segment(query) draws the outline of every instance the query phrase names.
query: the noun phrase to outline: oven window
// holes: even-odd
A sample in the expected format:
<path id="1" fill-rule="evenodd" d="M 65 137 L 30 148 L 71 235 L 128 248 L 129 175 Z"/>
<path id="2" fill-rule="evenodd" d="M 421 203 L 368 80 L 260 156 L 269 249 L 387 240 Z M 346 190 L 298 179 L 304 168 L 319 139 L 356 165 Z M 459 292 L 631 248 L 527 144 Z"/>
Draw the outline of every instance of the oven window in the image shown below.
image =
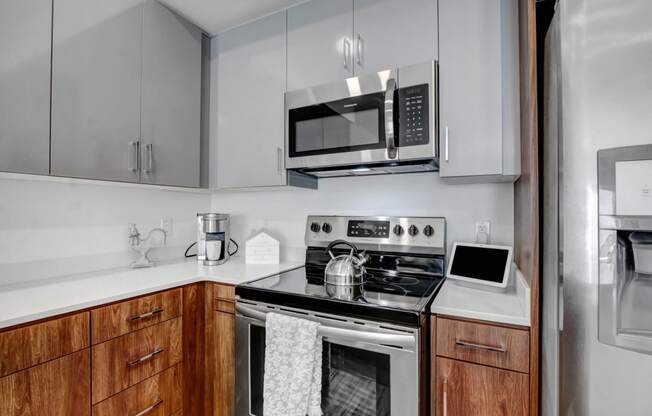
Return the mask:
<path id="1" fill-rule="evenodd" d="M 386 355 L 331 343 L 324 342 L 322 376 L 322 408 L 325 416 L 390 416 L 391 412 L 390 399 L 390 357 Z"/>
<path id="2" fill-rule="evenodd" d="M 322 408 L 324 416 L 391 416 L 390 387 L 390 359 L 389 355 L 382 354 L 331 343 L 324 341 L 323 346 L 322 379 Z M 263 387 L 264 373 L 265 331 L 264 327 L 250 325 L 250 404 L 251 414 L 257 416 L 263 416 Z"/>
<path id="3" fill-rule="evenodd" d="M 384 93 L 377 93 L 289 110 L 289 143 L 290 157 L 306 156 L 381 148 L 385 148 L 384 121 Z"/>

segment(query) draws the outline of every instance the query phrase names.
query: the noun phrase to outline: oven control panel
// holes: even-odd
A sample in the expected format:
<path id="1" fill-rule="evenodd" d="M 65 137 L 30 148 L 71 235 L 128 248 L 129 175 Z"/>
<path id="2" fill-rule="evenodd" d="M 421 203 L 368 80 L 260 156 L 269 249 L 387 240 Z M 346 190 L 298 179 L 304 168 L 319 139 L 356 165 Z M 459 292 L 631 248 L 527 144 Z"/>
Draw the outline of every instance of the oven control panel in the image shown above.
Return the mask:
<path id="1" fill-rule="evenodd" d="M 308 216 L 305 239 L 308 247 L 326 247 L 330 242 L 340 239 L 348 241 L 363 249 L 370 249 L 390 251 L 423 253 L 430 254 L 445 254 L 446 230 L 446 222 L 444 218 L 438 217 L 384 217 Z"/>
<path id="2" fill-rule="evenodd" d="M 398 89 L 399 111 L 399 122 L 398 145 L 403 147 L 408 146 L 429 144 L 429 84 L 417 85 Z"/>

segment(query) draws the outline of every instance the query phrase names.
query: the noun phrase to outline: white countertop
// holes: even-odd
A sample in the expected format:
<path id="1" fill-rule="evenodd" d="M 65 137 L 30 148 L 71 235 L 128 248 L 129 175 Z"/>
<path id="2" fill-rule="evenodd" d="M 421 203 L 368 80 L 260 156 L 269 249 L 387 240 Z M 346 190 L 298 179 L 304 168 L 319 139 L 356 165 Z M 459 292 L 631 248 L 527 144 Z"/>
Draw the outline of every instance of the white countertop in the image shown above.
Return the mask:
<path id="1" fill-rule="evenodd" d="M 303 262 L 282 262 L 276 265 L 250 265 L 245 263 L 244 257 L 235 256 L 222 266 L 206 267 L 197 264 L 196 260 L 163 265 L 145 269 L 121 269 L 109 271 L 89 273 L 12 285 L 0 286 L 0 329 L 12 326 L 132 297 L 202 281 L 210 281 L 219 283 L 236 284 L 247 282 L 303 266 Z"/>
<path id="2" fill-rule="evenodd" d="M 447 278 L 432 304 L 431 312 L 437 314 L 501 323 L 527 326 L 531 326 L 530 313 L 530 286 L 517 268 L 513 277 L 513 284 L 504 292 L 495 291 L 464 285 L 452 279 Z"/>

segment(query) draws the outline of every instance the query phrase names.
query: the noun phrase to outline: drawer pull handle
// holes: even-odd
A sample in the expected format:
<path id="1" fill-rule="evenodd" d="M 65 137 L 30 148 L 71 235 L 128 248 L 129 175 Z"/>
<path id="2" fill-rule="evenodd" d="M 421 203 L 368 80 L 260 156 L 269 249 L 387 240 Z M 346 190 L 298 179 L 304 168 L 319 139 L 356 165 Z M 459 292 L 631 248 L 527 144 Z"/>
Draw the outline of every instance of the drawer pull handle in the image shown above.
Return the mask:
<path id="1" fill-rule="evenodd" d="M 139 358 L 127 362 L 127 366 L 132 367 L 138 365 L 153 358 L 157 355 L 163 352 L 164 352 L 164 348 L 159 348 L 157 347 L 154 351 Z"/>
<path id="2" fill-rule="evenodd" d="M 143 416 L 149 413 L 159 406 L 163 403 L 163 400 L 159 399 L 153 404 L 136 414 L 133 416 Z"/>
<path id="3" fill-rule="evenodd" d="M 132 322 L 140 320 L 147 319 L 157 314 L 163 313 L 164 309 L 159 307 L 158 307 L 148 312 L 138 315 L 132 316 L 127 318 L 127 321 Z"/>
<path id="4" fill-rule="evenodd" d="M 443 416 L 448 416 L 448 378 L 445 378 L 443 382 L 443 388 L 442 386 L 443 392 Z"/>
<path id="5" fill-rule="evenodd" d="M 457 339 L 455 341 L 456 346 L 467 348 L 484 350 L 494 352 L 506 353 L 507 351 L 504 345 L 496 346 L 492 346 L 474 343 Z"/>

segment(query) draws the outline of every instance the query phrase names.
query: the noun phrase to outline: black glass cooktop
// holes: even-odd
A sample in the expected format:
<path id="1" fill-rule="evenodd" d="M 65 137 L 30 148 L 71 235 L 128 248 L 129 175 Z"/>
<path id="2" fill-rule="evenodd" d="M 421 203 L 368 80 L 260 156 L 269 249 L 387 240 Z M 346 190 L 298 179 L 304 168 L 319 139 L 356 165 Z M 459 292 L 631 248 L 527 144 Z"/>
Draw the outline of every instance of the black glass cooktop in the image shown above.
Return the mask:
<path id="1" fill-rule="evenodd" d="M 443 282 L 443 260 L 438 258 L 412 258 L 384 256 L 373 257 L 369 263 L 372 267 L 367 269 L 364 285 L 357 287 L 338 287 L 324 284 L 323 269 L 326 260 L 317 255 L 304 267 L 236 286 L 236 295 L 243 300 L 258 301 L 283 306 L 313 310 L 328 313 L 410 325 L 419 325 L 420 316 L 426 312 Z M 377 268 L 383 261 L 393 267 Z"/>

